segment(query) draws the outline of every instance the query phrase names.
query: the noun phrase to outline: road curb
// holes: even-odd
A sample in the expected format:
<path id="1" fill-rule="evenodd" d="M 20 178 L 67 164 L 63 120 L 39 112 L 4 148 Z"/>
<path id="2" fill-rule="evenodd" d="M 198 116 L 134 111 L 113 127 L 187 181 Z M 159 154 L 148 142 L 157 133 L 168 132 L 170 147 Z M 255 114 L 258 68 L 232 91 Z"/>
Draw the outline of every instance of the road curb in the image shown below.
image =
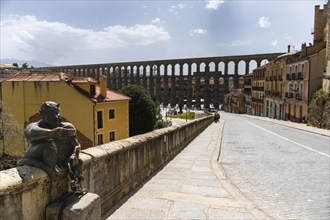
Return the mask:
<path id="1" fill-rule="evenodd" d="M 221 165 L 221 161 L 222 157 L 221 150 L 223 146 L 223 133 L 225 125 L 225 121 L 226 120 L 222 119 L 219 121 L 223 124 L 221 124 L 221 128 L 219 133 L 219 137 L 217 140 L 216 147 L 215 151 L 216 151 L 212 159 L 212 167 L 214 171 L 215 174 L 219 180 L 221 184 L 228 193 L 242 205 L 242 208 L 244 208 L 256 219 L 271 219 L 271 218 L 268 214 L 261 210 L 248 198 L 231 182 L 226 173 L 224 169 Z"/>

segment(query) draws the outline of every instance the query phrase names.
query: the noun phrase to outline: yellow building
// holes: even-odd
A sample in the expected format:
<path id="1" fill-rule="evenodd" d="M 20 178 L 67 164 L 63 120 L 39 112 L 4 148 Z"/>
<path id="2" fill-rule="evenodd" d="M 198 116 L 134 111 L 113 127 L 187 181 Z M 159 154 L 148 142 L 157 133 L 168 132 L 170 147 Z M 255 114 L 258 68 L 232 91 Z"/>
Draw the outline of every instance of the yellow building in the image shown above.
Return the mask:
<path id="1" fill-rule="evenodd" d="M 63 118 L 73 124 L 78 129 L 78 139 L 82 145 L 82 149 L 104 143 L 129 137 L 129 102 L 130 98 L 106 88 L 106 81 L 103 77 L 98 85 L 96 80 L 91 78 L 73 78 L 63 73 L 43 72 L 32 72 L 25 73 L 21 72 L 13 77 L 1 82 L 1 99 L 9 112 L 14 115 L 19 124 L 24 127 L 29 123 L 39 119 L 38 112 L 41 104 L 46 101 L 52 101 L 61 103 L 60 107 L 61 109 L 60 113 Z M 24 143 L 19 146 L 6 146 L 5 154 L 15 156 L 22 156 L 24 153 Z"/>

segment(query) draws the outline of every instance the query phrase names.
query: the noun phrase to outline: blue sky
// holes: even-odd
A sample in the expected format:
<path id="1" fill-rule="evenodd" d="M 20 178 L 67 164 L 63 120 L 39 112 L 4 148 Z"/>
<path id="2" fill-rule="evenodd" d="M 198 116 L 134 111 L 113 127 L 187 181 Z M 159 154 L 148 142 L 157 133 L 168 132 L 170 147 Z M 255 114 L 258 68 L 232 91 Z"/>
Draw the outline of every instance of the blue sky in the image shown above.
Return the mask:
<path id="1" fill-rule="evenodd" d="M 91 1 L 40 1 L 17 1 L 13 0 L 7 1 L 1 0 L 1 58 L 12 58 L 22 60 L 36 60 L 54 65 L 66 65 L 121 62 L 167 59 L 254 54 L 262 53 L 283 52 L 287 51 L 287 45 L 293 45 L 296 50 L 300 49 L 302 43 L 311 43 L 313 39 L 311 33 L 314 23 L 314 5 L 324 5 L 328 1 L 252 1 L 208 1 L 204 0 L 186 1 Z"/>

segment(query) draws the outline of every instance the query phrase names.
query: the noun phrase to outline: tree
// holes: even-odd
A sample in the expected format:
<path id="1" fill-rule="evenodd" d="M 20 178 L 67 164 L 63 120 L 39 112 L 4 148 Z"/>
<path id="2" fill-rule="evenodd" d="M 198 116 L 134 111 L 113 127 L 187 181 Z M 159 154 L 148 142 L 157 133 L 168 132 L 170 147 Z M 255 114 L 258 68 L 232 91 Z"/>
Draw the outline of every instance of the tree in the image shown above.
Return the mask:
<path id="1" fill-rule="evenodd" d="M 18 69 L 18 64 L 17 63 L 13 63 L 12 65 L 17 67 Z"/>
<path id="2" fill-rule="evenodd" d="M 329 94 L 322 89 L 319 89 L 314 95 L 311 101 L 310 100 L 308 115 L 308 125 L 314 126 L 315 127 L 324 128 L 328 127 L 327 123 L 329 112 L 329 106 L 328 108 L 330 101 Z"/>
<path id="3" fill-rule="evenodd" d="M 13 115 L 8 113 L 6 110 L 2 101 L 0 101 L 0 147 L 1 151 L 0 155 L 2 155 L 6 154 L 5 151 L 7 146 L 16 146 L 19 141 L 23 139 L 23 128 L 21 128 L 15 119 Z"/>
<path id="4" fill-rule="evenodd" d="M 131 99 L 129 103 L 129 132 L 130 136 L 141 134 L 152 131 L 154 128 L 156 120 L 156 109 L 155 104 L 152 99 L 150 95 L 143 87 L 135 85 L 129 85 L 124 87 L 121 91 L 124 95 L 129 96 Z"/>
<path id="5" fill-rule="evenodd" d="M 27 69 L 28 68 L 28 64 L 27 63 L 23 63 L 22 66 L 23 69 Z"/>

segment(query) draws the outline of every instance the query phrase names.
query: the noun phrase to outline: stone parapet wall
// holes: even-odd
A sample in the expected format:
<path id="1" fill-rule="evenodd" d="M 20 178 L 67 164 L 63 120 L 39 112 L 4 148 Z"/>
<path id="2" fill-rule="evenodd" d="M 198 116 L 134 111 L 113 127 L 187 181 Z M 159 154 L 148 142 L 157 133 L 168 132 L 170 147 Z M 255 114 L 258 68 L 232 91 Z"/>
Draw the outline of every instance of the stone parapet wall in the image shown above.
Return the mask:
<path id="1" fill-rule="evenodd" d="M 87 149 L 81 152 L 81 157 L 84 162 L 84 175 L 85 179 L 84 184 L 88 191 L 97 194 L 101 197 L 102 213 L 110 209 L 113 205 L 139 185 L 160 168 L 162 167 L 183 149 L 199 134 L 208 126 L 213 122 L 213 117 L 209 116 L 181 124 L 158 130 L 144 134 Z M 65 171 L 61 172 L 57 182 L 52 182 L 45 172 L 37 168 L 26 166 L 0 171 L 0 207 L 1 219 L 45 219 L 45 212 L 47 205 L 55 201 L 67 192 L 68 186 L 68 178 Z"/>

